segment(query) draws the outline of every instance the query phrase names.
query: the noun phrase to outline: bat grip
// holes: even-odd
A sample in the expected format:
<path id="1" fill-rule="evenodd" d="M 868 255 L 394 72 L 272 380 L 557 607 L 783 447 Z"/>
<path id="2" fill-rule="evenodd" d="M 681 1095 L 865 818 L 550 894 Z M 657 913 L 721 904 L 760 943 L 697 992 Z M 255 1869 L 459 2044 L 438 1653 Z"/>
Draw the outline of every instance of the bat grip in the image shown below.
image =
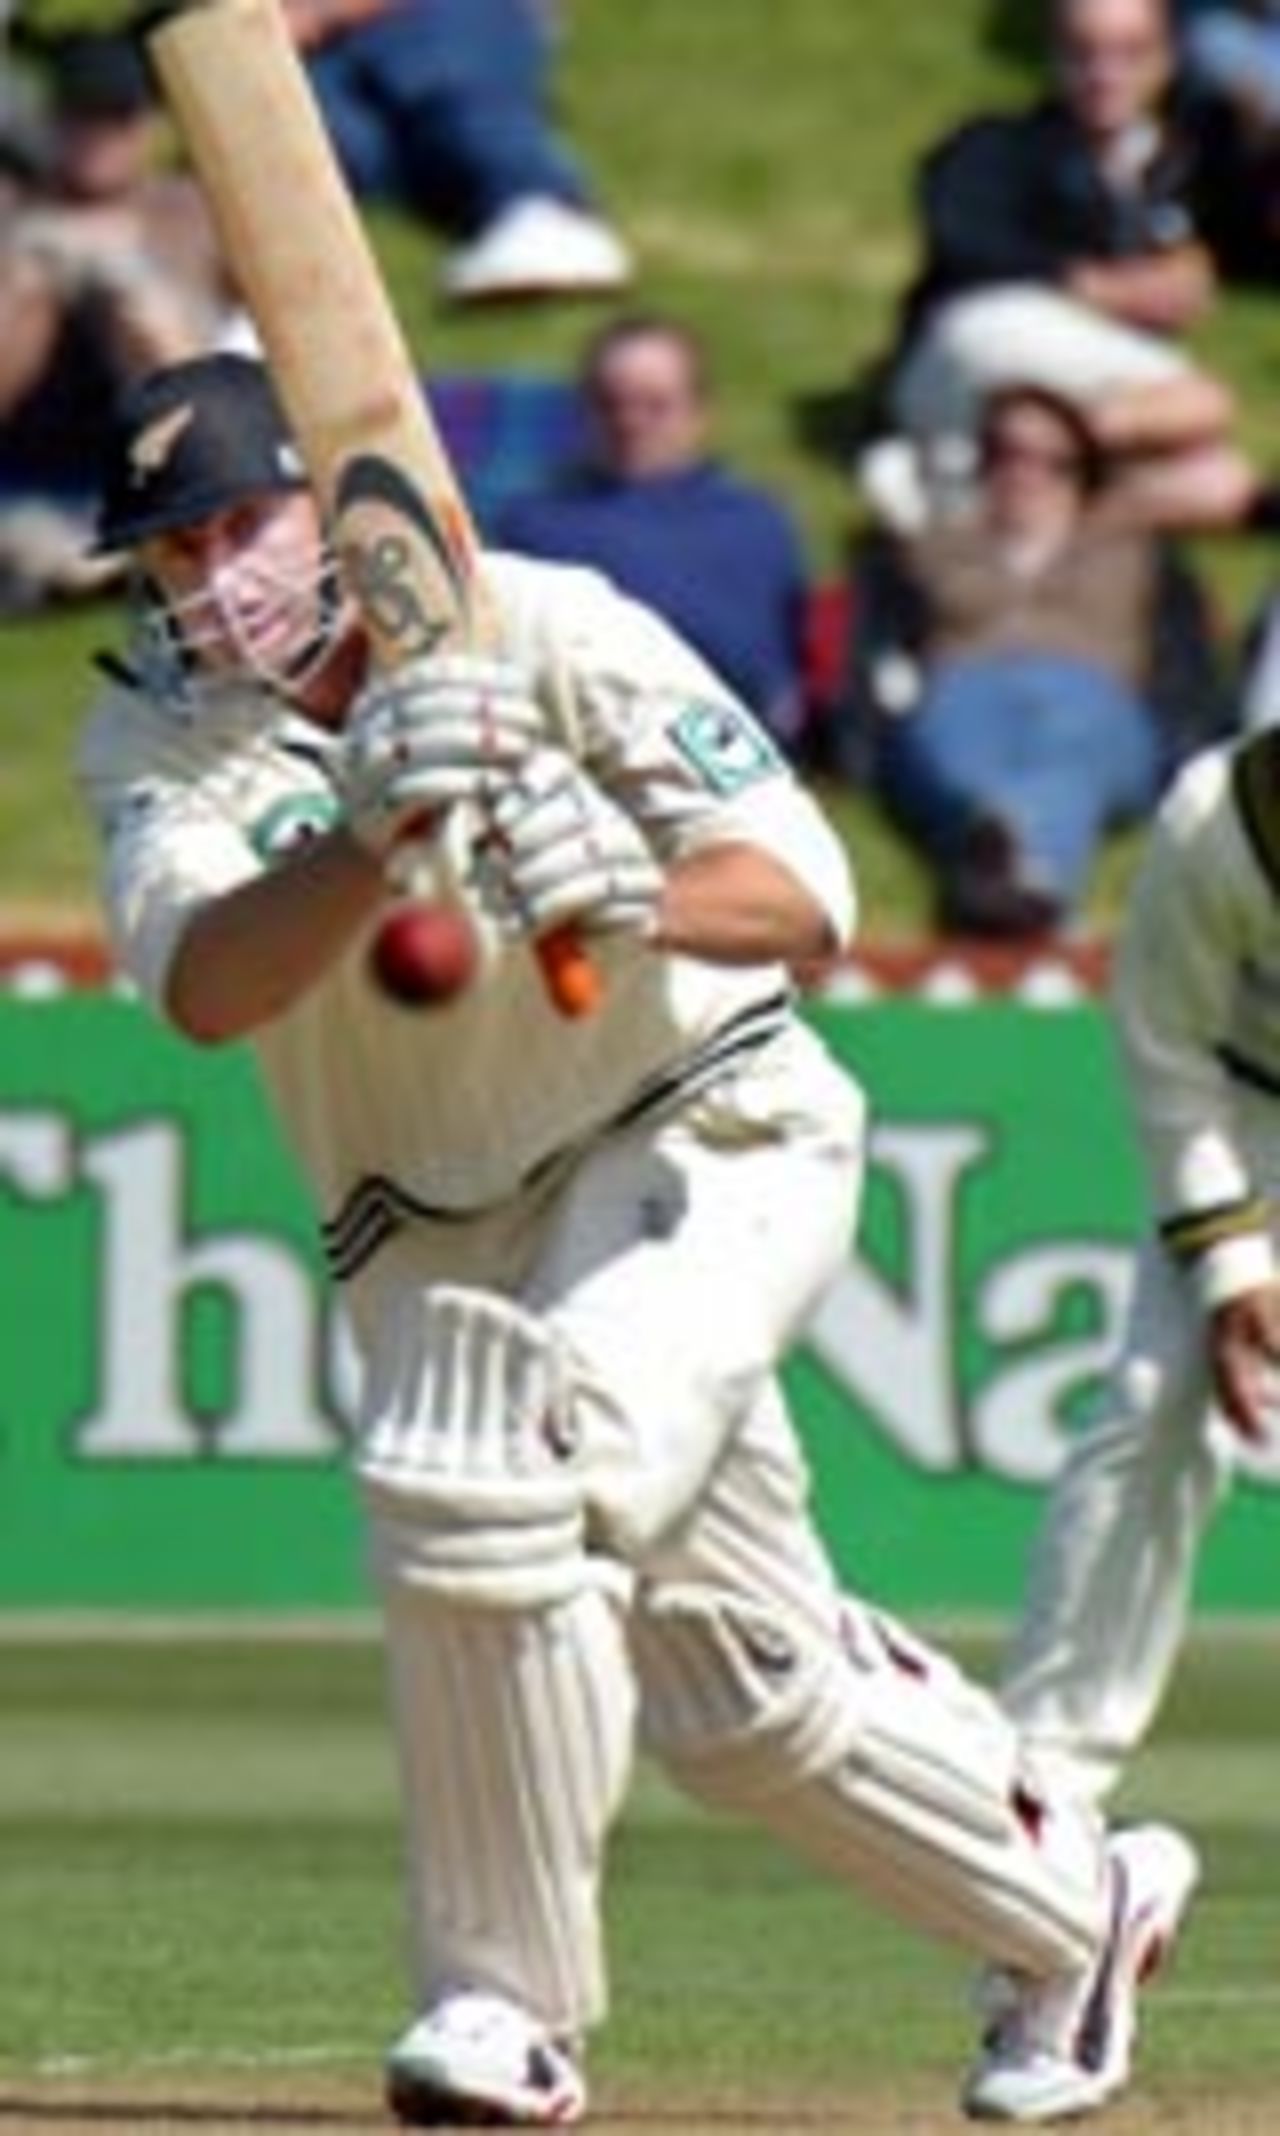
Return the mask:
<path id="1" fill-rule="evenodd" d="M 570 1019 L 577 1019 L 594 1013 L 602 1001 L 604 989 L 601 975 L 572 924 L 567 923 L 537 938 L 533 946 L 548 997 L 562 1015 Z M 436 825 L 432 814 L 425 810 L 405 828 L 405 837 L 420 839 L 431 835 Z"/>
<path id="2" fill-rule="evenodd" d="M 535 951 L 549 999 L 566 1018 L 582 1018 L 596 1011 L 603 997 L 603 981 L 597 966 L 593 963 L 576 930 L 570 925 L 564 925 L 538 938 Z"/>

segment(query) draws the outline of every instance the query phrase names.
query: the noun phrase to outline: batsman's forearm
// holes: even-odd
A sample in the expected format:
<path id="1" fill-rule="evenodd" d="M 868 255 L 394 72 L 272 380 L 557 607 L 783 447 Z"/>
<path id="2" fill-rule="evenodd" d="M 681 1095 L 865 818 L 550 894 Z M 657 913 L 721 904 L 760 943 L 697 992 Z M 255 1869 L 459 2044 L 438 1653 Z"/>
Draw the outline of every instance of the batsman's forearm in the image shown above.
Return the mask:
<path id="1" fill-rule="evenodd" d="M 334 830 L 292 860 L 201 906 L 183 933 L 169 971 L 166 993 L 167 1014 L 186 1035 L 200 1043 L 217 1044 L 241 1039 L 289 1009 L 317 983 L 357 937 L 385 901 L 386 883 L 380 867 L 345 830 Z"/>
<path id="2" fill-rule="evenodd" d="M 715 846 L 677 862 L 667 874 L 656 916 L 653 938 L 655 947 L 727 965 L 777 963 L 804 965 L 831 955 L 839 947 L 830 917 L 805 884 L 771 856 L 747 844 Z"/>

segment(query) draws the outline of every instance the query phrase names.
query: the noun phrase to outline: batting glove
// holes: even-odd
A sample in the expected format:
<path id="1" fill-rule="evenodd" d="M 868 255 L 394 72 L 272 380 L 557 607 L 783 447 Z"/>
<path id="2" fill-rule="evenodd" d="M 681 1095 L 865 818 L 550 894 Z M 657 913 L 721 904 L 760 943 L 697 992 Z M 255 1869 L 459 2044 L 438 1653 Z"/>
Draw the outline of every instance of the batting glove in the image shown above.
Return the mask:
<path id="1" fill-rule="evenodd" d="M 650 930 L 663 877 L 634 821 L 563 752 L 550 746 L 541 750 L 515 779 L 483 796 L 471 850 L 472 881 L 483 904 L 500 929 L 536 937 L 572 921 L 587 931 Z"/>
<path id="2" fill-rule="evenodd" d="M 406 834 L 420 835 L 424 824 L 454 802 L 476 798 L 491 783 L 504 781 L 525 762 L 544 737 L 544 721 L 523 672 L 509 662 L 487 657 L 456 655 L 417 660 L 378 676 L 359 694 L 343 735 L 339 773 L 348 828 L 375 857 L 384 860 Z"/>

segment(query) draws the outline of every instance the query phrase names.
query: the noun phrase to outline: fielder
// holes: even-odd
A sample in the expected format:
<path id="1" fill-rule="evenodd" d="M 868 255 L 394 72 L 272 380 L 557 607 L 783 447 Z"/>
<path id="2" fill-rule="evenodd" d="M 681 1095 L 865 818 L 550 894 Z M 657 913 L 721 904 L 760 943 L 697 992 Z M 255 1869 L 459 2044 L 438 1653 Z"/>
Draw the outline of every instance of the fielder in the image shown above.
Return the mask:
<path id="1" fill-rule="evenodd" d="M 758 1820 L 825 1870 L 985 1960 L 995 2007 L 963 2100 L 973 2115 L 1028 2123 L 1097 2107 L 1127 2081 L 1138 1984 L 1175 1931 L 1198 1872 L 1187 1841 L 1158 1825 L 1107 1838 L 1094 1813 L 1042 1789 L 996 1704 L 836 1584 L 806 1509 L 806 1479 L 776 1377 L 780 1358 L 849 1248 L 863 1165 L 863 1101 L 795 1015 L 788 968 L 835 950 L 852 928 L 853 894 L 838 844 L 759 728 L 667 628 L 590 573 L 495 556 L 485 562 L 506 632 L 502 659 L 433 657 L 376 677 L 262 368 L 221 355 L 152 375 L 122 412 L 105 490 L 102 541 L 137 561 L 138 628 L 85 734 L 81 771 L 105 841 L 105 896 L 119 958 L 160 1013 L 197 1042 L 249 1040 L 307 1174 L 364 1362 L 363 1413 L 353 1453 L 384 1608 L 416 1955 L 415 2017 L 388 2057 L 389 2104 L 410 2124 L 569 2124 L 586 2112 L 585 2039 L 607 2008 L 600 1888 L 604 1852 L 640 1742 L 697 1797 Z M 409 845 L 417 868 L 448 862 L 487 945 L 476 983 L 426 1016 L 377 994 L 364 952 Z M 528 944 L 569 920 L 590 937 L 607 989 L 597 1016 L 569 1023 L 547 1004 Z"/>
<path id="2" fill-rule="evenodd" d="M 1153 829 L 1117 945 L 1113 1007 L 1155 1202 L 1156 1225 L 1141 1251 L 1127 1327 L 1100 1416 L 1075 1444 L 1056 1482 L 1033 1555 L 1027 1599 L 1004 1671 L 1003 1703 L 1036 1753 L 1081 1795 L 1101 1800 L 1151 1723 L 1176 1658 L 1188 1616 L 1197 1548 L 1244 1448 L 1275 1448 L 1280 1434 L 1280 1265 L 1280 731 L 1268 730 L 1195 758 L 1170 791 Z"/>

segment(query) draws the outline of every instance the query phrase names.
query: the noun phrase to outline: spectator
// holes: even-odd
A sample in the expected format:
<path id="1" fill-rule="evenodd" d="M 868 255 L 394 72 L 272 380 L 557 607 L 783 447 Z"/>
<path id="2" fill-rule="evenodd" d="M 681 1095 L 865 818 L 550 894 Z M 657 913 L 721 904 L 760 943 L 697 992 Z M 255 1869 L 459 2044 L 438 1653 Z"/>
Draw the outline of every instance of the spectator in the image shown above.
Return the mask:
<path id="1" fill-rule="evenodd" d="M 87 33 L 57 41 L 44 50 L 49 85 L 47 151 L 43 170 L 28 177 L 6 219 L 0 245 L 0 613 L 99 588 L 108 568 L 85 555 L 96 504 L 87 470 L 97 466 L 105 422 L 125 381 L 142 370 L 246 333 L 195 181 L 161 167 L 164 122 L 136 47 L 128 38 Z"/>
<path id="2" fill-rule="evenodd" d="M 1211 201 L 1210 234 L 1222 272 L 1229 279 L 1274 285 L 1280 265 L 1280 4 L 1275 0 L 1184 0 L 1180 13 L 1179 47 L 1184 78 L 1210 110 L 1220 109 L 1225 118 L 1224 151 L 1217 166 L 1220 176 Z"/>
<path id="3" fill-rule="evenodd" d="M 892 422 L 922 447 L 926 468 L 950 440 L 971 440 L 985 393 L 1014 380 L 1031 380 L 1079 402 L 1100 445 L 1118 460 L 1131 511 L 1157 524 L 1202 528 L 1236 525 L 1252 508 L 1259 479 L 1232 437 L 1234 406 L 1226 388 L 1193 363 L 1176 344 L 1206 314 L 1215 293 L 1215 272 L 1196 220 L 1203 179 L 1201 160 L 1173 100 L 1174 43 L 1164 0 L 1057 0 L 1053 15 L 1054 88 L 1030 111 L 973 119 L 928 155 L 920 179 L 926 250 L 923 271 L 908 298 L 888 395 Z M 862 470 L 870 498 L 902 523 L 926 514 L 929 502 L 901 483 L 904 461 L 873 450 Z"/>
<path id="4" fill-rule="evenodd" d="M 551 129 L 546 102 L 550 33 L 540 0 L 283 0 L 341 165 L 358 196 L 394 200 L 457 241 L 441 272 L 441 294 L 454 303 L 616 292 L 631 279 L 629 250 L 599 214 L 581 170 Z"/>
<path id="5" fill-rule="evenodd" d="M 589 433 L 586 455 L 556 486 L 511 503 L 498 519 L 498 542 L 533 556 L 591 564 L 673 623 L 791 755 L 801 753 L 805 738 L 804 666 L 809 575 L 799 538 L 787 513 L 767 492 L 726 471 L 711 453 L 712 405 L 705 352 L 688 328 L 662 317 L 632 316 L 615 321 L 589 341 L 579 373 Z"/>
<path id="6" fill-rule="evenodd" d="M 1195 631 L 1195 586 L 1154 535 L 1128 524 L 1104 481 L 1099 451 L 1074 405 L 1034 387 L 1012 387 L 991 398 L 981 431 L 979 496 L 971 514 L 878 547 L 858 608 L 857 658 L 873 712 L 870 775 L 894 816 L 921 845 L 937 872 L 942 923 L 982 935 L 1016 937 L 1053 930 L 1076 918 L 1100 840 L 1109 828 L 1149 810 L 1174 764 L 1224 723 L 1206 625 Z M 1171 666 L 1182 696 L 1174 700 L 1161 680 Z M 1161 639 L 1172 622 L 1181 634 L 1176 648 Z"/>

